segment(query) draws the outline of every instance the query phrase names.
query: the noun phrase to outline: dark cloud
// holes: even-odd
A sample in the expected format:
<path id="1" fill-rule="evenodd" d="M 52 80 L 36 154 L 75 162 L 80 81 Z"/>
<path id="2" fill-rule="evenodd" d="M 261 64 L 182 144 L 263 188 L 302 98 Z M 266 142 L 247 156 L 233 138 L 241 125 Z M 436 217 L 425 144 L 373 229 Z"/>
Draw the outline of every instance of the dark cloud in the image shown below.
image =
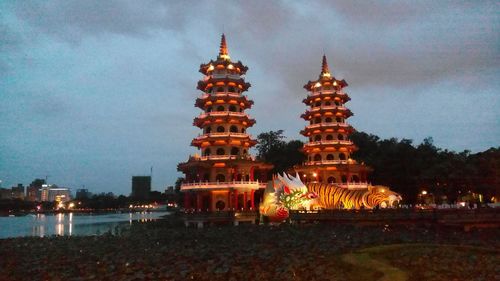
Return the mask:
<path id="1" fill-rule="evenodd" d="M 28 22 L 41 31 L 68 41 L 78 42 L 87 36 L 98 36 L 106 34 L 116 34 L 136 36 L 145 36 L 155 29 L 167 29 L 178 30 L 183 28 L 191 5 L 184 1 L 105 1 L 91 0 L 87 1 L 69 0 L 55 0 L 53 1 L 26 1 L 18 2 L 15 10 L 18 17 Z"/>

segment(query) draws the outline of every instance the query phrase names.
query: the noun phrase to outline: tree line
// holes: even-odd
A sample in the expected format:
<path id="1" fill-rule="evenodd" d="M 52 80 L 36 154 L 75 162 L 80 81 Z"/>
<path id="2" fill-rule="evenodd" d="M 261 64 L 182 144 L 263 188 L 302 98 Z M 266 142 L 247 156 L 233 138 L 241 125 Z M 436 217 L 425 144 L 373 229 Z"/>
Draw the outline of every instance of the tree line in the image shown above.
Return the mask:
<path id="1" fill-rule="evenodd" d="M 355 132 L 349 137 L 359 149 L 350 156 L 360 163 L 364 163 L 373 168 L 373 172 L 367 177 L 372 184 L 388 186 L 403 196 L 405 203 L 417 204 L 423 192 L 432 197 L 432 202 L 437 204 L 446 203 L 452 204 L 462 200 L 484 202 L 488 203 L 497 200 L 500 194 L 500 148 L 491 148 L 483 152 L 473 153 L 467 150 L 460 152 L 456 152 L 436 147 L 430 137 L 425 139 L 419 144 L 415 144 L 409 139 L 381 139 L 375 135 L 362 132 Z M 274 168 L 271 173 L 289 172 L 293 171 L 293 166 L 300 164 L 305 161 L 306 157 L 301 151 L 304 142 L 297 140 L 286 141 L 282 130 L 261 133 L 257 136 L 259 143 L 256 147 L 260 160 L 274 164 Z"/>

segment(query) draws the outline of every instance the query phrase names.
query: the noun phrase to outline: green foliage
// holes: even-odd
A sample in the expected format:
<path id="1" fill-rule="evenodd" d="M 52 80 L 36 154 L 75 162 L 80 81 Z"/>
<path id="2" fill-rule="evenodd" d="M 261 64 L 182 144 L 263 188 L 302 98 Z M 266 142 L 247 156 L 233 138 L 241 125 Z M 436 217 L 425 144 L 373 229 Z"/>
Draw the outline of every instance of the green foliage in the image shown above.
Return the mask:
<path id="1" fill-rule="evenodd" d="M 298 140 L 293 140 L 286 142 L 283 134 L 283 130 L 276 131 L 272 131 L 259 134 L 257 138 L 259 142 L 256 147 L 258 151 L 257 157 L 261 160 L 275 165 L 271 173 L 280 173 L 288 170 L 294 166 L 301 163 L 306 159 L 305 155 L 300 151 L 304 143 Z"/>
<path id="2" fill-rule="evenodd" d="M 468 150 L 458 153 L 438 148 L 434 146 L 432 138 L 427 138 L 419 145 L 413 145 L 411 140 L 403 139 L 399 141 L 394 138 L 386 140 L 380 140 L 377 136 L 360 132 L 351 135 L 351 140 L 360 148 L 351 157 L 370 166 L 374 169 L 369 178 L 371 182 L 389 186 L 395 191 L 401 193 L 405 201 L 409 203 L 417 202 L 419 192 L 425 190 L 432 194 L 437 203 L 446 202 L 453 203 L 469 193 L 479 193 L 483 195 L 486 202 L 496 195 L 497 199 L 500 194 L 500 148 L 492 148 L 484 152 L 472 154 Z"/>

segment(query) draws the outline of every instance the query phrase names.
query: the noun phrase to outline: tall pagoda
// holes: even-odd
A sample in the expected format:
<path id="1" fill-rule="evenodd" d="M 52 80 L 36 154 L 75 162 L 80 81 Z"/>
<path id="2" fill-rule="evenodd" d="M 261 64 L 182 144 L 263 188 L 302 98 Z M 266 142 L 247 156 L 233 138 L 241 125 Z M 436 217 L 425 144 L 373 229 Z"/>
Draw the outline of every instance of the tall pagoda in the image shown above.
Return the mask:
<path id="1" fill-rule="evenodd" d="M 244 112 L 253 105 L 253 101 L 243 94 L 251 85 L 245 81 L 244 77 L 248 68 L 241 61 L 233 62 L 230 58 L 224 34 L 222 34 L 219 53 L 217 59 L 201 65 L 199 71 L 205 76 L 198 82 L 197 89 L 203 92 L 196 100 L 195 106 L 202 110 L 201 114 L 194 119 L 193 125 L 199 127 L 203 132 L 192 140 L 191 145 L 201 150 L 201 155 L 190 156 L 189 161 L 178 164 L 178 170 L 185 174 L 185 179 L 180 191 L 184 193 L 184 206 L 186 210 L 203 211 L 219 211 L 254 210 L 261 198 L 267 182 L 266 174 L 273 166 L 255 160 L 249 153 L 249 149 L 258 143 L 246 130 L 257 122 Z"/>
<path id="2" fill-rule="evenodd" d="M 305 113 L 300 116 L 309 123 L 300 133 L 309 139 L 303 146 L 303 151 L 307 156 L 306 162 L 295 168 L 304 182 L 334 183 L 347 188 L 367 188 L 367 174 L 372 170 L 363 164 L 358 164 L 355 160 L 351 159 L 351 155 L 357 148 L 348 137 L 356 130 L 346 122 L 353 114 L 345 105 L 350 99 L 344 90 L 348 85 L 345 80 L 337 80 L 330 72 L 326 57 L 324 54 L 321 72 L 317 80 L 308 82 L 304 87 L 309 93 L 303 101 L 308 107 Z"/>

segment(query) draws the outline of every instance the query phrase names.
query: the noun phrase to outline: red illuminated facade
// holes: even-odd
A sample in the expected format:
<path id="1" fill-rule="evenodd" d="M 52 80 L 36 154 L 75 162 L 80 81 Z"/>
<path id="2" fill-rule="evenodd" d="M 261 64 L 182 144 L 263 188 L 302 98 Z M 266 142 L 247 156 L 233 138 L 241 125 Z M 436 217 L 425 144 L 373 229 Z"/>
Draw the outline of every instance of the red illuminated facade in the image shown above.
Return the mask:
<path id="1" fill-rule="evenodd" d="M 194 119 L 193 125 L 201 129 L 201 134 L 192 140 L 191 145 L 199 149 L 200 155 L 191 156 L 188 161 L 178 165 L 178 170 L 185 174 L 185 180 L 181 187 L 181 191 L 184 195 L 184 205 L 187 210 L 204 211 L 254 210 L 261 197 L 267 181 L 266 174 L 272 166 L 255 160 L 248 150 L 258 142 L 246 130 L 257 122 L 245 112 L 252 107 L 253 101 L 243 94 L 250 86 L 244 78 L 248 68 L 239 61 L 234 63 L 230 58 L 224 34 L 223 33 L 217 59 L 201 65 L 199 71 L 205 76 L 198 83 L 197 89 L 203 93 L 197 99 L 194 105 L 202 110 L 201 114 Z"/>
<path id="2" fill-rule="evenodd" d="M 370 168 L 351 159 L 351 154 L 357 149 L 349 137 L 354 131 L 353 127 L 346 122 L 353 114 L 345 105 L 350 99 L 345 90 L 348 85 L 345 80 L 337 80 L 330 72 L 326 57 L 323 55 L 322 69 L 318 79 L 307 83 L 304 87 L 309 93 L 303 101 L 308 107 L 305 113 L 300 116 L 309 123 L 300 133 L 309 139 L 303 147 L 303 151 L 307 156 L 306 162 L 299 166 L 295 167 L 304 182 L 334 183 L 347 188 L 366 188 L 367 175 Z"/>

